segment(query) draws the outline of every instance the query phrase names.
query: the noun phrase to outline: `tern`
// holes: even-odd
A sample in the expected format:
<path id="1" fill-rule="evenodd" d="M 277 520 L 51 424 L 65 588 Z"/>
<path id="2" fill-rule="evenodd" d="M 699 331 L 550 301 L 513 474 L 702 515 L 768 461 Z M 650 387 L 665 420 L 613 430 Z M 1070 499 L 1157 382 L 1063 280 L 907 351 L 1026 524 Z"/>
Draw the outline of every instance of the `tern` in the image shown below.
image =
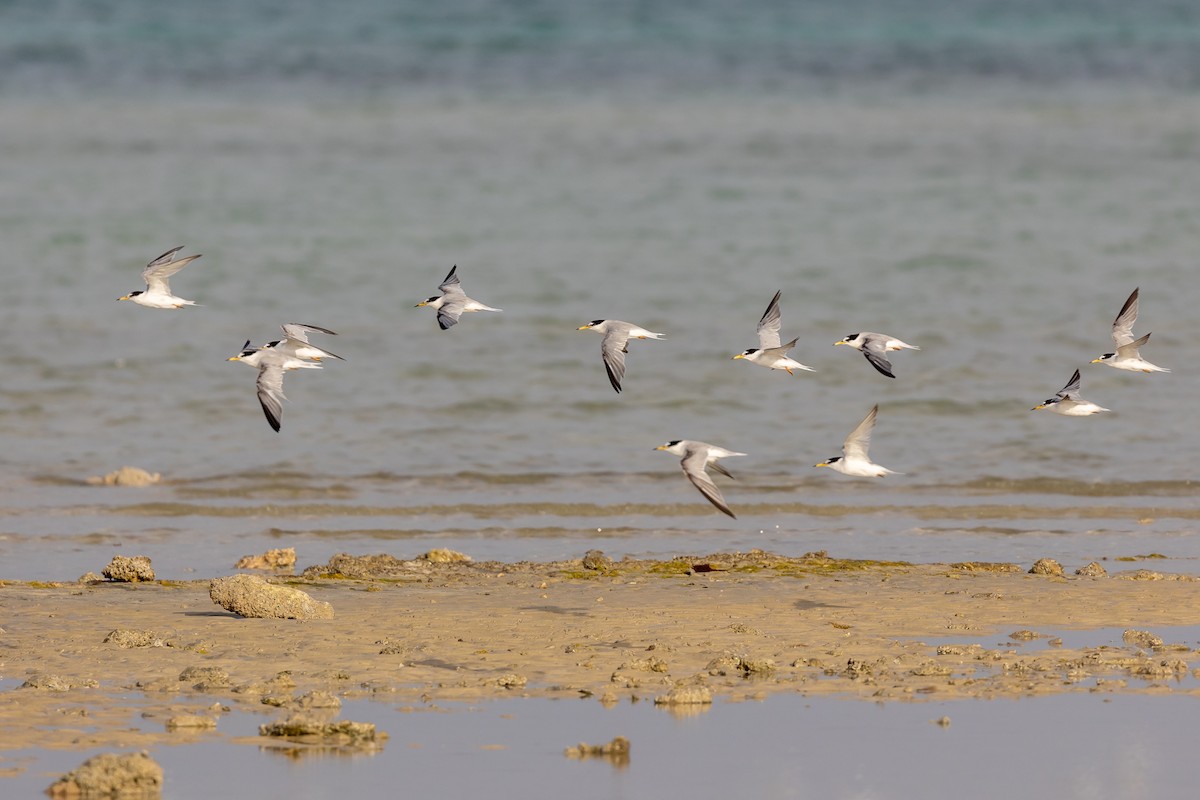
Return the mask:
<path id="1" fill-rule="evenodd" d="M 736 519 L 735 515 L 725 502 L 719 490 L 706 471 L 708 467 L 732 479 L 733 475 L 718 463 L 718 459 L 747 455 L 743 453 L 730 451 L 704 442 L 688 440 L 673 440 L 654 449 L 681 456 L 681 468 L 691 482 L 712 505 L 728 516 Z"/>
<path id="2" fill-rule="evenodd" d="M 127 300 L 146 307 L 161 309 L 174 309 L 197 305 L 192 301 L 172 295 L 168 279 L 201 255 L 199 254 L 189 256 L 176 260 L 175 256 L 184 246 L 177 246 L 156 258 L 147 265 L 143 271 L 142 276 L 148 287 L 143 291 L 134 291 L 117 299 L 121 301 Z"/>
<path id="3" fill-rule="evenodd" d="M 1116 352 L 1107 353 L 1091 361 L 1091 363 L 1102 363 L 1115 368 L 1128 371 L 1139 371 L 1147 373 L 1158 372 L 1170 372 L 1170 370 L 1155 365 L 1143 359 L 1139 352 L 1139 348 L 1148 342 L 1151 336 L 1150 332 L 1135 340 L 1132 331 L 1138 315 L 1139 288 L 1135 288 L 1122 307 L 1113 323 L 1111 335 L 1116 345 Z"/>
<path id="4" fill-rule="evenodd" d="M 437 310 L 437 320 L 441 329 L 445 330 L 457 324 L 462 313 L 483 311 L 498 312 L 503 310 L 485 305 L 471 298 L 466 295 L 456 274 L 457 267 L 455 264 L 439 287 L 442 293 L 440 296 L 432 296 L 418 303 L 415 307 L 430 307 Z"/>
<path id="5" fill-rule="evenodd" d="M 793 370 L 815 371 L 814 369 L 798 362 L 788 356 L 788 352 L 798 343 L 795 338 L 785 345 L 781 345 L 780 337 L 781 317 L 779 303 L 782 291 L 777 291 L 773 297 L 758 324 L 757 330 L 760 346 L 756 349 L 752 348 L 731 357 L 735 359 L 744 359 L 750 362 L 774 370 L 783 370 L 794 376 Z"/>
<path id="6" fill-rule="evenodd" d="M 593 330 L 603 335 L 601 350 L 603 359 L 610 382 L 615 391 L 619 393 L 623 390 L 621 383 L 625 373 L 625 354 L 628 353 L 627 346 L 629 338 L 662 340 L 665 334 L 651 332 L 633 324 L 617 320 L 595 320 L 576 329 L 579 330 Z"/>
<path id="7" fill-rule="evenodd" d="M 1082 398 L 1079 393 L 1081 382 L 1080 370 L 1076 369 L 1067 384 L 1053 397 L 1036 406 L 1032 410 L 1048 409 L 1055 413 L 1068 416 L 1086 416 L 1110 410 Z"/>
<path id="8" fill-rule="evenodd" d="M 868 452 L 871 435 L 876 423 L 878 405 L 875 405 L 859 424 L 852 430 L 843 443 L 842 456 L 830 458 L 813 466 L 818 467 L 828 467 L 843 474 L 859 477 L 883 477 L 890 474 L 900 474 L 874 463 L 869 459 Z"/>
<path id="9" fill-rule="evenodd" d="M 847 345 L 859 350 L 878 372 L 890 378 L 896 378 L 891 370 L 893 366 L 886 356 L 886 351 L 906 349 L 921 350 L 917 347 L 885 334 L 870 332 L 859 332 L 848 336 L 833 344 L 838 345 Z"/>
<path id="10" fill-rule="evenodd" d="M 227 359 L 227 361 L 238 361 L 259 369 L 256 384 L 258 399 L 268 422 L 277 433 L 281 429 L 282 403 L 285 398 L 282 386 L 285 371 L 293 369 L 321 369 L 322 365 L 277 350 L 269 345 L 259 348 L 251 347 L 248 339 L 240 353 Z"/>
<path id="11" fill-rule="evenodd" d="M 338 335 L 333 331 L 317 326 L 295 323 L 284 323 L 281 327 L 284 334 L 284 339 L 267 343 L 264 347 L 269 348 L 278 353 L 286 355 L 296 359 L 320 361 L 325 358 L 344 360 L 342 357 L 309 343 L 308 332 L 316 332 L 332 335 Z"/>

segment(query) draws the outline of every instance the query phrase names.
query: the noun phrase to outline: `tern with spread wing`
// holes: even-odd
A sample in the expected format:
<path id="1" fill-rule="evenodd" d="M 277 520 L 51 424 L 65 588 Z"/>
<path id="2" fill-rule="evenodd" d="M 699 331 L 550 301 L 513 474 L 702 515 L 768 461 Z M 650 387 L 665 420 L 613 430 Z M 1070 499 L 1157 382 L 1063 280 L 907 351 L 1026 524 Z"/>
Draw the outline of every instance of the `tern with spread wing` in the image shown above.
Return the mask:
<path id="1" fill-rule="evenodd" d="M 877 371 L 889 378 L 896 378 L 892 371 L 892 365 L 886 355 L 887 351 L 905 349 L 920 350 L 920 347 L 911 345 L 886 334 L 871 332 L 859 332 L 848 336 L 833 344 L 850 346 L 861 351 L 865 357 Z"/>
<path id="2" fill-rule="evenodd" d="M 289 356 L 295 359 L 320 361 L 325 358 L 344 360 L 342 357 L 310 343 L 308 337 L 308 332 L 316 332 L 331 335 L 338 335 L 334 331 L 317 326 L 295 323 L 284 323 L 281 327 L 284 334 L 283 339 L 268 343 L 265 347 L 270 348 L 277 353 Z"/>
<path id="3" fill-rule="evenodd" d="M 752 363 L 774 370 L 783 370 L 793 375 L 793 370 L 815 371 L 814 369 L 798 362 L 788 356 L 788 352 L 798 343 L 796 338 L 781 346 L 781 318 L 780 305 L 781 291 L 777 291 L 773 297 L 758 324 L 757 330 L 760 346 L 756 349 L 749 349 L 732 357 L 734 359 L 744 359 Z"/>
<path id="4" fill-rule="evenodd" d="M 1079 393 L 1081 382 L 1080 370 L 1076 369 L 1067 384 L 1053 397 L 1036 406 L 1032 410 L 1048 409 L 1055 413 L 1068 416 L 1085 416 L 1110 411 L 1108 409 L 1086 400 Z"/>
<path id="5" fill-rule="evenodd" d="M 876 405 L 845 439 L 840 457 L 833 457 L 815 465 L 815 467 L 828 467 L 843 474 L 858 477 L 883 477 L 890 474 L 900 474 L 871 461 L 868 455 L 871 436 L 876 423 L 878 405 Z"/>
<path id="6" fill-rule="evenodd" d="M 630 338 L 662 340 L 665 334 L 651 332 L 633 324 L 617 320 L 595 320 L 576 329 L 579 330 L 593 330 L 603 335 L 601 346 L 602 356 L 610 382 L 615 391 L 619 393 L 622 391 L 622 382 L 625 372 L 625 356 L 628 352 L 627 343 Z"/>
<path id="7" fill-rule="evenodd" d="M 287 339 L 254 348 L 248 339 L 240 353 L 227 359 L 227 361 L 238 361 L 258 369 L 256 385 L 258 399 L 269 424 L 276 432 L 280 431 L 282 415 L 282 401 L 286 399 L 283 390 L 283 378 L 286 371 L 297 369 L 322 369 L 322 365 L 303 355 L 304 350 L 296 340 Z M 325 330 L 312 326 L 299 326 L 301 335 L 306 330 Z M 322 350 L 324 357 L 338 357 Z M 296 323 L 289 323 L 284 326 L 285 331 Z"/>
<path id="8" fill-rule="evenodd" d="M 418 303 L 415 307 L 431 307 L 437 311 L 437 319 L 440 329 L 445 330 L 457 324 L 462 313 L 483 311 L 498 312 L 503 310 L 488 306 L 471 298 L 466 295 L 456 274 L 457 267 L 455 264 L 439 287 L 442 293 L 440 296 L 432 296 Z"/>
<path id="9" fill-rule="evenodd" d="M 718 463 L 719 458 L 745 456 L 744 453 L 730 451 L 704 442 L 688 440 L 673 440 L 654 449 L 665 451 L 681 457 L 681 468 L 690 481 L 713 506 L 730 517 L 736 519 L 735 515 L 725 502 L 719 490 L 705 470 L 709 467 L 727 477 L 734 477 Z"/>
<path id="10" fill-rule="evenodd" d="M 148 287 L 143 291 L 134 291 L 117 299 L 121 301 L 127 300 L 146 307 L 161 309 L 174 309 L 197 305 L 192 301 L 183 299 L 172 294 L 168 279 L 200 256 L 200 254 L 192 255 L 176 260 L 176 255 L 184 246 L 177 246 L 156 258 L 147 265 L 143 271 L 142 276 Z"/>
<path id="11" fill-rule="evenodd" d="M 1129 371 L 1139 371 L 1147 373 L 1158 372 L 1170 372 L 1170 370 L 1155 365 L 1143 359 L 1138 349 L 1150 340 L 1150 332 L 1135 340 L 1132 329 L 1138 317 L 1139 288 L 1135 288 L 1122 307 L 1113 323 L 1111 335 L 1116 345 L 1116 351 L 1093 359 L 1091 363 L 1101 363 L 1119 369 Z"/>

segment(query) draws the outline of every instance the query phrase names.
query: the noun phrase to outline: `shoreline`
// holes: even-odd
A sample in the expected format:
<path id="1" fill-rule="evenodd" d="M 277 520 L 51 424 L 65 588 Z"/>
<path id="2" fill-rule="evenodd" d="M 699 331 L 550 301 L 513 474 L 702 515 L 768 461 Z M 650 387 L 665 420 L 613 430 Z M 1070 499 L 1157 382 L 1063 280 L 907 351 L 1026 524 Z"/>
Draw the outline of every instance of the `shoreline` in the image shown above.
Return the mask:
<path id="1" fill-rule="evenodd" d="M 331 620 L 247 619 L 223 610 L 209 598 L 209 581 L 50 583 L 1 581 L 0 677 L 13 687 L 0 693 L 0 750 L 145 745 L 181 741 L 181 732 L 129 730 L 131 692 L 144 718 L 253 709 L 276 706 L 283 715 L 306 692 L 398 702 L 476 701 L 502 697 L 584 697 L 610 703 L 646 699 L 679 708 L 720 698 L 766 698 L 782 692 L 882 701 L 1016 698 L 1075 692 L 1200 694 L 1200 650 L 1191 644 L 1156 638 L 1155 627 L 1200 626 L 1200 578 L 1135 570 L 1110 576 L 1041 575 L 1012 564 L 917 564 L 836 559 L 818 553 L 796 558 L 755 552 L 612 562 L 600 554 L 558 563 L 439 563 L 379 556 L 335 558 L 300 575 L 270 577 L 333 605 Z M 1064 646 L 1053 639 L 1060 631 L 1129 629 L 1120 645 Z"/>

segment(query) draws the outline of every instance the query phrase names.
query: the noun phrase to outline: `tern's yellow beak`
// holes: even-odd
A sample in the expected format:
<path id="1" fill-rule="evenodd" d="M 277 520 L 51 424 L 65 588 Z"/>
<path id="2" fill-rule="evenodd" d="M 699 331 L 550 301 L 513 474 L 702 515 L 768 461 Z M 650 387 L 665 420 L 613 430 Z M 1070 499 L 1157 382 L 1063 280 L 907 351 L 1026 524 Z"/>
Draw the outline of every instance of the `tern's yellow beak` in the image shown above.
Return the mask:
<path id="1" fill-rule="evenodd" d="M 584 325 L 577 328 L 578 331 L 586 330 L 592 327 L 591 325 Z"/>
<path id="2" fill-rule="evenodd" d="M 417 307 L 417 308 L 426 306 L 428 302 L 424 301 L 422 301 L 417 304 L 413 307 Z"/>
<path id="3" fill-rule="evenodd" d="M 238 355 L 231 357 L 227 358 L 227 361 L 240 361 L 242 356 Z"/>
<path id="4" fill-rule="evenodd" d="M 1090 363 L 1094 364 L 1096 363 L 1100 363 L 1104 360 L 1100 358 L 1092 359 Z"/>
<path id="5" fill-rule="evenodd" d="M 661 445 L 654 448 L 657 451 L 666 450 L 668 449 L 666 445 Z"/>
<path id="6" fill-rule="evenodd" d="M 742 359 L 746 357 L 744 353 L 740 353 L 734 356 L 733 355 L 732 360 Z"/>
<path id="7" fill-rule="evenodd" d="M 1037 406 L 1036 406 L 1031 409 L 1033 411 L 1040 410 L 1046 408 L 1046 404 L 1041 404 Z"/>
<path id="8" fill-rule="evenodd" d="M 117 301 L 122 301 L 129 300 L 132 298 L 128 295 L 126 295 L 118 298 L 117 297 Z"/>
<path id="9" fill-rule="evenodd" d="M 834 346 L 841 345 L 848 345 L 848 342 L 844 340 L 840 340 L 836 342 L 835 341 Z"/>
<path id="10" fill-rule="evenodd" d="M 824 467 L 828 467 L 830 463 L 826 462 L 822 462 L 817 464 L 813 465 L 815 468 Z"/>

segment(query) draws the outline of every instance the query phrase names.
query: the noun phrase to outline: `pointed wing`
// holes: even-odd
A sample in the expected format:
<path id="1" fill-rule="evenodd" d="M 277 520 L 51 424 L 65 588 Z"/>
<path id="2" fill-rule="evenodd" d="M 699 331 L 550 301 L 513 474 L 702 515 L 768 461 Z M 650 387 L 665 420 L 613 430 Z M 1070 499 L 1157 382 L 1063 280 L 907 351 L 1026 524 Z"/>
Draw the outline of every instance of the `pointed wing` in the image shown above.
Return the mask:
<path id="1" fill-rule="evenodd" d="M 1140 358 L 1139 348 L 1148 342 L 1151 334 L 1147 333 L 1141 337 L 1118 347 L 1117 348 L 1118 357 L 1123 360 Z"/>
<path id="2" fill-rule="evenodd" d="M 174 260 L 175 256 L 183 247 L 182 245 L 173 248 L 162 254 L 154 259 L 147 265 L 146 270 L 155 269 L 170 263 Z"/>
<path id="3" fill-rule="evenodd" d="M 199 253 L 176 261 L 174 256 L 184 246 L 179 246 L 161 255 L 149 263 L 142 274 L 149 291 L 161 291 L 169 294 L 169 288 L 168 279 L 194 260 L 200 257 Z"/>
<path id="4" fill-rule="evenodd" d="M 769 348 L 765 348 L 763 352 L 775 358 L 785 358 L 790 350 L 794 348 L 799 338 L 796 338 L 785 344 Z"/>
<path id="5" fill-rule="evenodd" d="M 311 331 L 332 335 L 337 335 L 336 332 L 317 326 L 295 323 L 285 323 L 281 326 L 286 338 L 306 343 L 308 343 L 307 333 Z"/>
<path id="6" fill-rule="evenodd" d="M 256 383 L 258 399 L 268 422 L 277 433 L 281 429 L 282 402 L 285 398 L 282 387 L 284 371 L 279 363 L 264 363 L 260 369 Z"/>
<path id="7" fill-rule="evenodd" d="M 691 482 L 712 505 L 735 520 L 736 516 L 725 502 L 718 488 L 708 476 L 705 470 L 707 455 L 707 449 L 699 449 L 688 453 L 681 462 L 682 469 Z"/>
<path id="8" fill-rule="evenodd" d="M 883 341 L 872 338 L 866 341 L 861 348 L 864 356 L 876 370 L 887 377 L 895 379 L 895 377 L 891 370 L 893 366 L 886 356 L 886 348 Z"/>
<path id="9" fill-rule="evenodd" d="M 781 312 L 779 306 L 782 291 L 777 291 L 770 302 L 757 327 L 757 332 L 761 350 L 780 347 Z"/>
<path id="10" fill-rule="evenodd" d="M 843 445 L 843 454 L 846 460 L 857 459 L 869 461 L 868 452 L 871 436 L 876 423 L 878 408 L 877 404 L 850 433 L 846 438 Z"/>
<path id="11" fill-rule="evenodd" d="M 1058 397 L 1064 399 L 1078 399 L 1069 397 L 1079 391 L 1081 384 L 1081 377 L 1079 369 L 1075 369 L 1072 377 L 1068 382 L 1057 394 Z"/>
<path id="12" fill-rule="evenodd" d="M 445 330 L 457 324 L 466 306 L 466 297 L 459 288 L 455 297 L 448 297 L 453 293 L 446 291 L 447 298 L 437 309 L 437 320 L 441 329 Z"/>
<path id="13" fill-rule="evenodd" d="M 625 356 L 629 333 L 628 328 L 618 328 L 609 330 L 604 336 L 601 344 L 602 356 L 611 385 L 619 394 L 622 390 L 621 383 L 625 374 Z"/>
<path id="14" fill-rule="evenodd" d="M 1138 315 L 1139 288 L 1135 288 L 1122 307 L 1112 326 L 1112 337 L 1117 346 L 1121 347 L 1134 341 L 1132 329 Z"/>
<path id="15" fill-rule="evenodd" d="M 463 293 L 459 280 L 456 275 L 457 266 L 455 264 L 439 287 L 443 294 Z"/>
<path id="16" fill-rule="evenodd" d="M 734 479 L 734 476 L 716 460 L 712 460 L 707 465 L 707 467 L 729 478 Z"/>

